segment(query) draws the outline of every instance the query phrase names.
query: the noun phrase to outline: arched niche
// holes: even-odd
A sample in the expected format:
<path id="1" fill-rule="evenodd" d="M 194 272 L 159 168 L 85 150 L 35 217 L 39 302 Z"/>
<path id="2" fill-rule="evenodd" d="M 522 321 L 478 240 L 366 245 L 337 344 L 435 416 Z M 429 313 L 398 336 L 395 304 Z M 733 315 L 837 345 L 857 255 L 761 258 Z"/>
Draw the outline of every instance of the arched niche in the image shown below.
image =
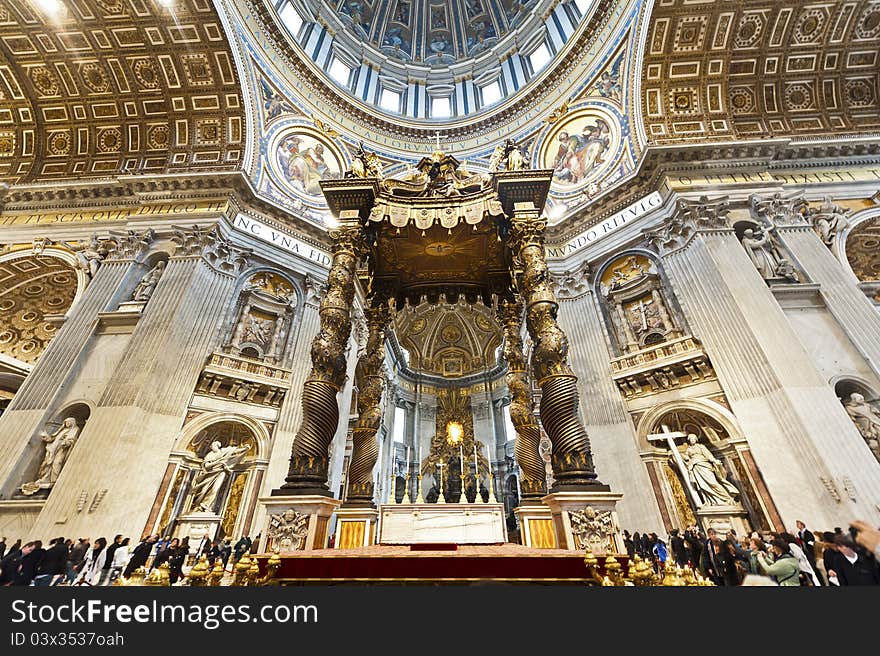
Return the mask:
<path id="1" fill-rule="evenodd" d="M 835 393 L 857 430 L 876 459 L 880 463 L 880 397 L 875 388 L 863 380 L 855 377 L 840 377 L 833 382 Z"/>
<path id="2" fill-rule="evenodd" d="M 742 220 L 734 223 L 733 228 L 737 239 L 749 257 L 761 277 L 769 284 L 800 282 L 801 277 L 793 264 L 793 259 L 777 238 L 775 230 L 752 220 Z M 766 243 L 762 245 L 757 244 L 766 237 Z"/>
<path id="3" fill-rule="evenodd" d="M 880 211 L 873 209 L 853 215 L 850 226 L 839 234 L 835 246 L 839 246 L 844 256 L 843 261 L 858 281 L 872 287 L 874 301 L 880 304 Z"/>
<path id="4" fill-rule="evenodd" d="M 68 404 L 63 408 L 52 415 L 44 424 L 30 444 L 24 456 L 24 464 L 19 470 L 19 479 L 13 496 L 23 498 L 46 498 L 58 480 L 71 454 L 76 447 L 83 430 L 92 413 L 92 407 L 87 402 L 77 401 Z"/>
<path id="5" fill-rule="evenodd" d="M 162 509 L 147 528 L 148 532 L 191 536 L 191 540 L 209 534 L 211 538 L 222 539 L 249 532 L 261 484 L 268 462 L 271 440 L 268 428 L 254 418 L 232 413 L 209 413 L 193 419 L 182 430 L 170 457 L 168 471 L 156 499 L 156 507 Z M 244 452 L 238 457 L 231 453 L 228 463 L 232 471 L 222 482 L 210 485 L 217 491 L 210 500 L 201 495 L 206 507 L 194 507 L 197 496 L 195 487 L 199 485 L 205 459 L 211 451 L 213 442 L 218 442 L 221 449 L 240 449 Z"/>
<path id="6" fill-rule="evenodd" d="M 294 316 L 301 294 L 296 284 L 289 278 L 277 271 L 262 268 L 245 275 L 233 309 L 233 321 L 223 350 L 248 358 L 274 364 L 280 363 L 291 335 Z"/>
<path id="7" fill-rule="evenodd" d="M 634 352 L 682 336 L 684 332 L 679 313 L 674 309 L 656 261 L 645 253 L 633 251 L 617 255 L 599 268 L 596 278 L 596 283 L 607 323 L 616 342 L 617 351 L 624 354 Z"/>
<path id="8" fill-rule="evenodd" d="M 719 529 L 736 528 L 739 532 L 750 527 L 766 529 L 781 526 L 781 522 L 745 439 L 734 416 L 723 406 L 708 399 L 687 399 L 662 404 L 646 412 L 638 421 L 637 434 L 642 458 L 645 462 L 668 529 L 697 525 Z M 729 491 L 733 502 L 725 503 L 709 498 L 689 472 L 687 450 L 689 445 L 687 438 L 690 434 L 696 435 L 698 444 L 706 448 L 713 459 L 719 461 L 716 470 L 720 485 Z M 668 438 L 663 437 L 667 430 L 677 436 L 673 438 L 678 453 L 673 452 Z"/>
<path id="9" fill-rule="evenodd" d="M 114 303 L 117 307 L 122 303 L 140 303 L 145 304 L 149 302 L 164 275 L 164 269 L 170 260 L 170 253 L 162 248 L 151 251 L 132 263 L 130 268 L 123 280 L 114 298 Z"/>
<path id="10" fill-rule="evenodd" d="M 48 247 L 14 251 L 0 256 L 0 370 L 13 374 L 26 374 L 39 358 L 64 321 L 66 314 L 79 298 L 87 282 L 84 272 L 76 268 L 76 260 L 72 253 L 58 248 Z"/>

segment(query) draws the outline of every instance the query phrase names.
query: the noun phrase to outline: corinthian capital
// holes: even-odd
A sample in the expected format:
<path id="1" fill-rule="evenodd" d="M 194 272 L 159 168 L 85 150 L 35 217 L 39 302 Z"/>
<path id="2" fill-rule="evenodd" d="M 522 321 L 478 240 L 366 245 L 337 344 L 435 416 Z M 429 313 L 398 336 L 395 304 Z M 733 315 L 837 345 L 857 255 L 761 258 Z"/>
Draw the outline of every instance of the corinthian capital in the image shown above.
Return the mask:
<path id="1" fill-rule="evenodd" d="M 114 246 L 110 250 L 107 257 L 109 259 L 134 259 L 146 252 L 155 238 L 155 233 L 153 229 L 149 229 L 139 232 L 134 230 L 120 231 L 109 231 L 114 242 Z"/>
<path id="2" fill-rule="evenodd" d="M 643 233 L 649 244 L 656 252 L 662 254 L 682 248 L 689 243 L 694 234 L 703 230 L 721 230 L 729 228 L 728 219 L 729 205 L 727 196 L 711 199 L 703 195 L 699 200 L 694 201 L 683 199 L 678 200 L 676 211 L 659 227 L 647 230 Z"/>
<path id="3" fill-rule="evenodd" d="M 588 263 L 585 261 L 571 269 L 558 274 L 550 274 L 557 298 L 561 301 L 580 297 L 589 290 L 589 276 L 590 268 Z"/>
<path id="4" fill-rule="evenodd" d="M 809 211 L 809 207 L 802 191 L 787 197 L 778 192 L 770 196 L 760 196 L 752 193 L 749 198 L 749 207 L 752 218 L 767 227 L 782 226 L 798 226 L 807 225 L 806 217 Z"/>

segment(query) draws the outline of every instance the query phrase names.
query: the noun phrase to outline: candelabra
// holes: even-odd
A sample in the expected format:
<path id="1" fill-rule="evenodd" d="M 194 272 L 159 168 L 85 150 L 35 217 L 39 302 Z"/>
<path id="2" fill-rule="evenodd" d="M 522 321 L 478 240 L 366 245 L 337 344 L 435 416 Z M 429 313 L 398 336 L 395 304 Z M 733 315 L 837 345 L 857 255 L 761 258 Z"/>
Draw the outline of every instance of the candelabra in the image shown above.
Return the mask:
<path id="1" fill-rule="evenodd" d="M 388 498 L 388 504 L 396 504 L 396 477 L 395 473 L 392 468 Z"/>
<path id="2" fill-rule="evenodd" d="M 407 462 L 407 471 L 405 477 L 405 486 L 404 495 L 402 501 L 403 504 L 411 504 L 411 500 L 409 492 L 409 486 L 410 474 L 408 469 L 409 465 Z"/>
<path id="3" fill-rule="evenodd" d="M 425 502 L 423 497 L 422 490 L 422 476 L 420 470 L 417 477 L 417 492 L 416 503 L 421 504 Z"/>
<path id="4" fill-rule="evenodd" d="M 465 487 L 466 479 L 463 466 L 464 464 L 462 459 L 460 462 L 460 493 L 457 502 L 461 504 L 462 503 L 467 503 L 467 498 L 465 492 Z"/>
<path id="5" fill-rule="evenodd" d="M 441 460 L 438 465 L 440 469 L 439 492 L 438 503 L 444 504 L 448 502 L 447 501 L 444 493 L 443 478 L 443 467 L 446 466 Z"/>
<path id="6" fill-rule="evenodd" d="M 497 503 L 497 499 L 494 493 L 493 482 L 494 484 L 494 478 L 492 470 L 490 465 L 488 473 L 488 478 L 489 494 L 488 503 L 492 504 Z"/>

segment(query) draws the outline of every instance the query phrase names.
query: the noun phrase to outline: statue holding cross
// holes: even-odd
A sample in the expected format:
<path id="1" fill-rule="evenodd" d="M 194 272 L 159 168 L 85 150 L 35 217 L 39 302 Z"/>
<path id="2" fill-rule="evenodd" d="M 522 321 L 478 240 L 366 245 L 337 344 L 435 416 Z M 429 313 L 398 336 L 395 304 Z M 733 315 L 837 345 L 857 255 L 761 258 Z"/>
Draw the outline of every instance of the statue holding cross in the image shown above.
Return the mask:
<path id="1" fill-rule="evenodd" d="M 663 433 L 649 435 L 648 439 L 652 441 L 666 440 L 686 485 L 690 497 L 696 508 L 704 506 L 733 506 L 737 504 L 735 497 L 739 495 L 737 488 L 727 480 L 724 474 L 721 461 L 716 458 L 705 445 L 700 444 L 696 435 L 670 431 L 667 425 L 662 425 Z M 688 446 L 684 453 L 680 452 L 674 439 L 687 437 Z"/>

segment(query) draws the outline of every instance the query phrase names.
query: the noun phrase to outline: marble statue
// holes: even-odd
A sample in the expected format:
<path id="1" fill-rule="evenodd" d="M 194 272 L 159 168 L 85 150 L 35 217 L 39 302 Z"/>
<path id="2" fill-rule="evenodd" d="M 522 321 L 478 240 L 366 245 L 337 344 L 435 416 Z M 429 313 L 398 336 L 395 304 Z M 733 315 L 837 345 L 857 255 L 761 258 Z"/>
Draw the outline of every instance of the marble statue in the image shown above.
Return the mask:
<path id="1" fill-rule="evenodd" d="M 45 443 L 45 453 L 37 474 L 37 478 L 33 482 L 24 483 L 20 489 L 23 494 L 32 495 L 42 489 L 49 489 L 55 484 L 68 457 L 79 436 L 80 428 L 73 417 L 68 417 L 63 422 L 61 427 L 51 435 L 44 431 L 40 433 L 41 440 Z"/>
<path id="2" fill-rule="evenodd" d="M 880 460 L 880 412 L 866 402 L 864 396 L 858 393 L 852 393 L 848 400 L 844 402 L 845 409 L 877 459 Z"/>
<path id="3" fill-rule="evenodd" d="M 688 446 L 682 456 L 688 471 L 690 481 L 701 497 L 705 505 L 722 505 L 727 506 L 737 504 L 734 497 L 740 493 L 735 486 L 726 480 L 721 461 L 714 457 L 707 447 L 699 443 L 696 434 L 689 434 L 687 438 Z"/>
<path id="4" fill-rule="evenodd" d="M 296 551 L 304 549 L 305 541 L 308 535 L 309 515 L 296 512 L 291 508 L 282 513 L 275 515 L 271 515 L 267 536 L 273 547 L 282 552 Z"/>
<path id="5" fill-rule="evenodd" d="M 761 276 L 767 281 L 777 277 L 791 278 L 791 272 L 785 267 L 784 263 L 789 262 L 779 252 L 771 240 L 769 233 L 761 230 L 745 229 L 741 242 L 747 252 L 749 257 Z"/>
<path id="6" fill-rule="evenodd" d="M 150 299 L 165 269 L 166 261 L 161 261 L 143 277 L 136 287 L 133 293 L 132 300 L 140 302 L 145 302 Z"/>
<path id="7" fill-rule="evenodd" d="M 201 463 L 201 467 L 193 482 L 191 490 L 192 500 L 191 507 L 192 511 L 201 512 L 213 512 L 218 497 L 229 475 L 233 473 L 232 468 L 240 462 L 251 447 L 246 443 L 239 446 L 229 446 L 223 447 L 218 440 L 211 443 L 210 450 Z"/>
<path id="8" fill-rule="evenodd" d="M 95 276 L 99 267 L 109 252 L 101 242 L 95 233 L 90 238 L 89 242 L 85 244 L 80 243 L 75 246 L 63 241 L 62 243 L 74 252 L 77 260 L 77 268 L 83 270 L 91 279 Z"/>
<path id="9" fill-rule="evenodd" d="M 813 215 L 813 225 L 823 242 L 828 246 L 832 246 L 837 234 L 849 225 L 845 209 L 831 202 L 830 197 L 825 196 L 820 206 Z"/>

